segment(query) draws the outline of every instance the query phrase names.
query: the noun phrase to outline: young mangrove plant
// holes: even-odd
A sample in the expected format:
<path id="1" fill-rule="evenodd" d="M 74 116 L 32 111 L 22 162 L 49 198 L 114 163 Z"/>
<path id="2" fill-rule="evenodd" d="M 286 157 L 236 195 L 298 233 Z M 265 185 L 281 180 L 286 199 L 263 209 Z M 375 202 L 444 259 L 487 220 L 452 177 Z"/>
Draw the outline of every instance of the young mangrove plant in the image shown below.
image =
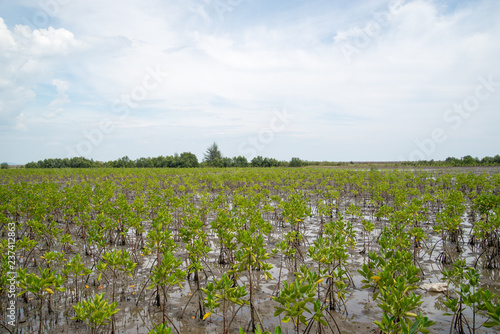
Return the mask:
<path id="1" fill-rule="evenodd" d="M 471 239 L 478 242 L 481 250 L 481 253 L 475 263 L 481 258 L 484 258 L 483 267 L 489 269 L 493 269 L 500 268 L 500 196 L 491 193 L 488 193 L 479 195 L 475 200 L 473 205 L 479 212 L 481 216 L 480 220 L 475 223 L 473 230 L 473 236 Z"/>
<path id="2" fill-rule="evenodd" d="M 98 264 L 96 268 L 99 272 L 98 279 L 99 282 L 103 276 L 107 282 L 112 284 L 112 303 L 116 302 L 115 301 L 115 296 L 116 286 L 120 273 L 125 273 L 132 278 L 134 270 L 137 264 L 131 260 L 130 253 L 126 250 L 115 250 L 110 252 L 106 252 L 102 257 L 102 261 Z M 116 333 L 115 318 L 113 314 L 112 319 L 112 333 Z"/>
<path id="3" fill-rule="evenodd" d="M 275 306 L 275 310 L 274 317 L 284 315 L 284 318 L 280 320 L 285 323 L 292 321 L 296 334 L 300 332 L 299 328 L 301 324 L 307 327 L 301 332 L 309 333 L 315 321 L 321 326 L 330 326 L 325 319 L 323 313 L 326 307 L 322 305 L 321 301 L 316 298 L 317 286 L 323 282 L 324 278 L 322 278 L 316 273 L 308 269 L 306 265 L 302 265 L 299 272 L 295 273 L 295 280 L 292 282 L 284 282 L 284 286 L 279 292 L 278 297 L 273 296 L 272 299 L 279 303 L 279 306 Z M 312 314 L 311 318 L 307 319 L 305 314 Z"/>
<path id="4" fill-rule="evenodd" d="M 119 310 L 116 302 L 110 304 L 104 297 L 104 293 L 100 294 L 96 294 L 92 299 L 82 301 L 73 306 L 74 311 L 76 312 L 76 316 L 70 319 L 81 321 L 87 324 L 90 328 L 92 334 L 97 334 L 102 326 L 108 324 L 111 319 Z"/>
<path id="5" fill-rule="evenodd" d="M 203 264 L 207 255 L 211 249 L 207 242 L 207 236 L 203 229 L 204 225 L 203 221 L 196 217 L 195 218 L 189 219 L 185 222 L 186 227 L 181 228 L 180 232 L 182 240 L 185 244 L 185 248 L 188 253 L 188 267 L 187 265 L 188 279 L 194 273 L 194 280 L 196 284 L 196 290 L 193 292 L 191 297 L 184 308 L 183 315 L 192 298 L 198 295 L 198 308 L 197 312 L 199 319 L 203 319 L 205 314 L 203 300 L 203 293 L 201 289 L 200 274 L 205 268 Z"/>
<path id="6" fill-rule="evenodd" d="M 77 303 L 79 300 L 79 286 L 78 281 L 80 276 L 90 275 L 93 272 L 89 268 L 88 269 L 82 261 L 80 253 L 78 253 L 67 262 L 65 267 L 62 272 L 65 277 L 68 278 L 71 276 L 73 277 L 75 288 L 75 299 Z"/>
<path id="7" fill-rule="evenodd" d="M 234 286 L 234 282 L 228 275 L 224 273 L 221 279 L 216 281 L 207 283 L 206 288 L 202 289 L 206 296 L 205 299 L 205 305 L 211 312 L 204 315 L 204 319 L 210 316 L 214 309 L 221 309 L 221 313 L 223 326 L 222 334 L 226 334 L 229 333 L 229 326 L 230 322 L 228 317 L 229 305 L 233 304 L 240 306 L 250 303 L 247 300 L 241 299 L 248 294 L 244 286 Z M 236 311 L 232 318 L 236 315 L 237 311 Z"/>
<path id="8" fill-rule="evenodd" d="M 453 264 L 453 268 L 449 270 L 445 268 L 442 272 L 444 280 L 448 283 L 449 287 L 453 287 L 457 297 L 451 297 L 449 291 L 444 304 L 452 313 L 445 313 L 444 315 L 452 316 L 450 330 L 460 334 L 466 333 L 465 328 L 470 333 L 476 333 L 476 330 L 482 326 L 476 326 L 477 313 L 487 314 L 493 321 L 486 321 L 483 325 L 487 327 L 489 325 L 495 326 L 494 318 L 498 316 L 492 306 L 495 295 L 479 287 L 479 279 L 481 275 L 475 268 L 467 267 L 465 260 L 459 260 Z M 471 309 L 472 319 L 470 322 L 466 319 L 467 307 Z M 492 314 L 487 313 L 492 311 Z"/>
<path id="9" fill-rule="evenodd" d="M 17 273 L 17 287 L 21 289 L 21 291 L 17 296 L 23 295 L 27 293 L 31 293 L 40 301 L 39 308 L 39 333 L 43 333 L 43 310 L 44 302 L 50 298 L 55 292 L 53 291 L 64 291 L 66 290 L 63 285 L 66 279 L 49 268 L 43 269 L 38 267 L 40 275 L 33 273 L 27 273 L 27 269 L 18 268 Z M 52 311 L 50 304 L 48 305 L 50 314 Z"/>
<path id="10" fill-rule="evenodd" d="M 149 334 L 172 334 L 172 329 L 167 325 L 164 323 L 160 324 L 155 324 L 153 329 L 150 330 Z"/>
<path id="11" fill-rule="evenodd" d="M 257 321 L 259 315 L 255 306 L 254 291 L 255 289 L 254 274 L 261 273 L 264 275 L 264 279 L 272 279 L 272 274 L 269 272 L 272 268 L 272 264 L 265 262 L 270 256 L 266 250 L 263 235 L 259 232 L 263 229 L 259 226 L 259 222 L 253 222 L 250 225 L 248 230 L 241 230 L 238 234 L 238 240 L 242 247 L 235 254 L 235 263 L 232 269 L 228 271 L 228 275 L 235 275 L 236 279 L 238 279 L 241 273 L 245 273 L 248 284 L 249 293 L 250 321 L 251 330 L 255 332 Z M 269 227 L 270 224 L 260 221 L 260 223 Z M 262 324 L 262 321 L 258 321 Z"/>
<path id="12" fill-rule="evenodd" d="M 176 258 L 173 254 L 171 250 L 164 250 L 160 263 L 152 269 L 150 277 L 152 283 L 147 289 L 152 289 L 156 288 L 157 294 L 158 294 L 160 290 L 163 297 L 163 304 L 160 299 L 160 306 L 163 312 L 163 321 L 164 323 L 168 321 L 173 327 L 179 333 L 172 320 L 168 317 L 166 308 L 168 299 L 168 290 L 172 287 L 177 285 L 181 288 L 187 272 L 181 269 L 182 265 L 182 260 Z"/>
<path id="13" fill-rule="evenodd" d="M 445 205 L 444 209 L 436 214 L 436 223 L 438 224 L 433 227 L 435 232 L 441 234 L 442 245 L 443 249 L 436 260 L 440 261 L 443 264 L 452 264 L 452 258 L 446 242 L 448 241 L 455 245 L 455 250 L 459 253 L 462 251 L 460 243 L 460 238 L 463 232 L 462 227 L 462 218 L 466 209 L 464 195 L 460 191 L 452 190 L 445 195 L 444 203 Z"/>
<path id="14" fill-rule="evenodd" d="M 404 231 L 404 226 L 396 223 L 391 223 L 390 229 L 386 227 L 379 241 L 381 249 L 379 256 L 374 252 L 369 252 L 369 262 L 364 264 L 359 272 L 363 277 L 364 288 L 374 288 L 373 300 L 380 300 L 378 305 L 383 311 L 382 321 L 374 321 L 383 333 L 401 333 L 415 332 L 428 333 L 428 329 L 433 323 L 421 314 L 414 313 L 415 309 L 422 304 L 421 296 L 410 292 L 416 289 L 415 283 L 420 281 L 418 275 L 420 271 L 413 263 L 413 256 L 408 250 L 411 245 L 411 240 Z"/>

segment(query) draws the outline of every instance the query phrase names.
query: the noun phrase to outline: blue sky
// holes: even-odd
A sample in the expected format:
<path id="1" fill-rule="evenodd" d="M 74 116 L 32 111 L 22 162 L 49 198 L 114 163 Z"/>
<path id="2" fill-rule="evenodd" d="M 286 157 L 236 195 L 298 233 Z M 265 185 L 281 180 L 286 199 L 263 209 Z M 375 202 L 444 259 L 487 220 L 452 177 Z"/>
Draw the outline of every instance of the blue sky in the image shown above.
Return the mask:
<path id="1" fill-rule="evenodd" d="M 499 155 L 500 126 L 500 2 L 493 0 L 456 1 L 450 0 L 363 1 L 163 0 L 84 1 L 74 0 L 4 1 L 0 5 L 0 161 L 24 163 L 41 159 L 83 156 L 103 161 L 112 160 L 126 155 L 133 159 L 192 151 L 201 160 L 207 147 L 215 140 L 225 156 L 243 155 L 250 159 L 257 155 L 289 160 L 293 157 L 319 161 L 429 160 L 470 154 L 478 157 Z"/>

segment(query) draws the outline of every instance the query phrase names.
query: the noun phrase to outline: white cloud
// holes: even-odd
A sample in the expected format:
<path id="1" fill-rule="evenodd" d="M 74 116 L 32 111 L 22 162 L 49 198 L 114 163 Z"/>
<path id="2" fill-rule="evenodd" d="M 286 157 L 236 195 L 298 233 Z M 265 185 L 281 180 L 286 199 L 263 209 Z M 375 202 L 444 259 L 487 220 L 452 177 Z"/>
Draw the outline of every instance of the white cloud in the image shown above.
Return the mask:
<path id="1" fill-rule="evenodd" d="M 28 131 L 28 128 L 26 124 L 26 116 L 22 113 L 20 113 L 16 118 L 16 122 L 15 129 L 19 131 L 26 132 Z"/>
<path id="2" fill-rule="evenodd" d="M 70 102 L 67 92 L 69 88 L 69 83 L 63 80 L 57 79 L 53 79 L 52 84 L 56 87 L 57 91 L 57 97 L 53 100 L 52 100 L 48 106 L 49 113 L 46 114 L 47 117 L 54 117 L 63 112 L 64 105 Z"/>
<path id="3" fill-rule="evenodd" d="M 3 106 L 0 110 L 0 118 L 4 124 L 13 126 L 16 130 L 27 131 L 29 122 L 40 113 L 31 106 L 31 111 L 27 106 L 32 102 L 39 103 L 44 100 L 44 96 L 38 92 L 39 85 L 55 85 L 57 89 L 57 96 L 51 101 L 40 107 L 41 113 L 46 117 L 61 112 L 63 105 L 69 101 L 66 91 L 68 87 L 68 82 L 58 79 L 52 79 L 61 63 L 61 57 L 67 56 L 82 47 L 82 43 L 78 42 L 72 33 L 62 28 L 57 29 L 53 28 L 31 30 L 28 26 L 16 25 L 13 34 L 5 24 L 4 20 L 0 17 L 0 58 L 4 58 L 0 65 L 0 98 L 3 102 Z"/>
<path id="4" fill-rule="evenodd" d="M 69 31 L 63 28 L 55 29 L 52 26 L 47 29 L 40 29 L 34 30 L 29 38 L 31 39 L 29 49 L 32 54 L 36 56 L 64 56 L 68 54 L 80 44 L 75 39 L 73 34 Z"/>
<path id="5" fill-rule="evenodd" d="M 0 17 L 0 55 L 1 57 L 5 57 L 15 51 L 17 46 L 15 41 L 11 33 L 5 23 L 3 19 L 3 18 Z"/>
<path id="6" fill-rule="evenodd" d="M 500 80 L 497 64 L 500 56 L 500 24 L 497 19 L 500 8 L 496 2 L 479 0 L 471 4 L 464 2 L 453 9 L 446 8 L 448 1 L 403 0 L 377 32 L 371 31 L 367 45 L 355 44 L 373 25 L 379 13 L 390 10 L 385 1 L 365 1 L 361 4 L 320 4 L 314 0 L 300 7 L 289 4 L 283 12 L 263 1 L 244 2 L 221 19 L 208 2 L 183 0 L 142 2 L 129 0 L 119 3 L 90 0 L 65 3 L 52 23 L 58 26 L 34 30 L 18 24 L 11 30 L 0 20 L 0 57 L 9 57 L 0 66 L 0 85 L 1 115 L 9 117 L 11 126 L 22 123 L 31 128 L 30 119 L 45 117 L 45 122 L 62 122 L 73 130 L 66 133 L 79 135 L 83 130 L 106 116 L 132 136 L 142 129 L 141 136 L 153 136 L 146 129 L 173 128 L 196 129 L 201 139 L 212 135 L 227 141 L 226 146 L 236 145 L 234 137 L 254 134 L 266 126 L 273 109 L 291 105 L 301 118 L 281 134 L 282 138 L 302 140 L 308 144 L 321 141 L 334 144 L 349 139 L 351 152 L 359 152 L 359 159 L 368 152 L 362 142 L 368 138 L 382 147 L 395 138 L 410 149 L 415 138 L 420 138 L 442 123 L 442 114 L 451 104 L 461 101 L 474 90 L 478 76 L 492 75 Z M 142 85 L 148 68 L 157 66 L 170 74 L 123 118 L 112 112 L 113 102 Z M 493 99 L 481 108 L 483 120 L 493 119 L 495 103 Z M 349 63 L 339 46 L 351 42 L 357 49 Z M 296 148 L 321 159 L 321 151 L 305 146 Z M 15 119 L 22 112 L 25 119 L 21 122 Z M 496 122 L 485 122 L 485 127 L 494 127 Z"/>

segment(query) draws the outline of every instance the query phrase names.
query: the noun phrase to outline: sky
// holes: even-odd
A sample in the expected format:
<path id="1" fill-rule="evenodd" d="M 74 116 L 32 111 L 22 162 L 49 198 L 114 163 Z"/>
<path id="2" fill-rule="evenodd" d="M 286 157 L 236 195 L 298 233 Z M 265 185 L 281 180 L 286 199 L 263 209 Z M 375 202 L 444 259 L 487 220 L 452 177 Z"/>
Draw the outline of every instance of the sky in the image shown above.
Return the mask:
<path id="1" fill-rule="evenodd" d="M 40 0 L 1 0 L 0 5 L 0 161 L 22 164 L 43 159 L 82 156 L 101 161 L 114 160 L 127 155 L 130 159 L 191 152 L 201 161 L 207 148 L 215 141 L 224 156 L 267 157 L 286 160 L 296 157 L 312 161 L 380 161 L 437 160 L 468 155 L 478 158 L 500 154 L 500 0 L 392 0 L 282 0 Z"/>

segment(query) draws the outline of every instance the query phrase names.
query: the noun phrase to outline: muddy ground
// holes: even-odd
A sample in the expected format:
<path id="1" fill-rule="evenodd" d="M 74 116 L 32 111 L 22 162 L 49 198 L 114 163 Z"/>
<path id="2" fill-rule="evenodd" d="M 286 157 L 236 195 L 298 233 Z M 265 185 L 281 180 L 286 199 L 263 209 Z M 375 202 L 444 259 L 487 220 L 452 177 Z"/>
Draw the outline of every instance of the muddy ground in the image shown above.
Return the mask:
<path id="1" fill-rule="evenodd" d="M 119 287 L 118 298 L 120 311 L 116 317 L 117 333 L 149 333 L 152 323 L 160 323 L 162 318 L 162 311 L 155 308 L 151 290 L 144 289 L 152 262 L 151 258 L 141 256 L 135 278 L 125 280 L 126 284 Z M 377 327 L 372 321 L 381 319 L 381 312 L 372 298 L 372 292 L 367 289 L 362 289 L 361 276 L 356 272 L 367 259 L 365 254 L 359 254 L 363 244 L 359 242 L 356 248 L 350 251 L 349 270 L 354 282 L 354 286 L 349 287 L 346 301 L 347 313 L 331 312 L 341 333 L 349 334 L 358 333 L 377 333 Z M 175 288 L 170 294 L 168 305 L 168 313 L 181 333 L 217 333 L 221 331 L 222 318 L 214 314 L 205 321 L 198 320 L 195 300 L 188 301 L 196 289 L 194 282 L 191 281 L 182 288 Z M 258 310 L 266 330 L 270 330 L 281 324 L 284 333 L 294 333 L 292 326 L 281 323 L 277 317 L 273 317 L 275 302 L 269 297 L 275 293 L 280 264 L 280 256 L 276 255 L 268 261 L 274 265 L 272 272 L 273 280 L 265 281 L 260 278 L 256 296 Z M 428 292 L 418 289 L 416 293 L 421 294 L 423 303 L 419 309 L 436 323 L 431 328 L 432 333 L 449 333 L 451 317 L 442 315 L 447 311 L 443 304 L 444 294 Z M 45 314 L 45 333 L 69 333 L 76 334 L 89 332 L 87 326 L 70 319 L 74 314 L 70 305 L 70 300 L 66 300 L 53 314 Z M 438 245 L 430 255 L 430 247 L 439 239 L 433 235 L 427 242 L 420 255 L 420 263 L 424 274 L 421 283 L 440 283 L 442 266 L 435 261 L 441 250 Z M 38 333 L 37 301 L 31 300 L 26 304 L 21 296 L 17 298 L 18 322 L 12 333 Z M 500 294 L 500 279 L 498 270 L 483 270 L 481 280 L 483 286 Z M 229 268 L 220 266 L 217 262 L 218 251 L 211 251 L 206 278 L 211 279 L 212 272 L 218 277 Z M 231 326 L 231 332 L 237 333 L 239 327 L 246 328 L 249 323 L 249 307 L 242 307 Z M 320 225 L 318 218 L 307 220 L 306 242 L 304 248 L 315 239 Z M 93 292 L 99 293 L 111 289 L 110 285 L 91 282 L 87 281 L 83 296 L 91 296 Z M 473 261 L 477 255 L 468 246 L 464 238 L 464 253 L 454 255 Z M 293 264 L 283 261 L 282 280 L 286 277 L 293 280 Z M 269 248 L 274 247 L 280 236 L 289 229 L 285 228 L 278 233 L 273 233 L 267 243 Z M 372 237 L 370 247 L 374 251 L 377 246 Z M 481 329 L 475 333 L 491 333 L 491 330 Z M 333 321 L 329 321 L 337 334 L 338 332 Z M 79 247 L 73 247 L 74 254 L 79 251 Z M 371 236 L 377 236 L 377 228 Z M 465 236 L 469 232 L 466 225 Z M 184 259 L 186 254 L 178 254 Z M 234 306 L 229 313 L 236 311 Z M 310 263 L 306 257 L 305 263 Z"/>
<path id="2" fill-rule="evenodd" d="M 149 284 L 148 277 L 153 261 L 151 256 L 140 257 L 136 255 L 135 259 L 138 265 L 133 278 L 125 278 L 119 287 L 117 295 L 120 311 L 116 316 L 117 333 L 149 333 L 153 323 L 160 323 L 162 319 L 162 311 L 155 306 L 151 290 L 143 289 Z M 336 322 L 328 320 L 334 332 L 347 334 L 360 333 L 377 333 L 377 327 L 373 322 L 381 319 L 381 311 L 373 300 L 371 289 L 362 289 L 361 276 L 357 271 L 367 260 L 367 255 L 360 253 L 362 246 L 361 221 L 346 217 L 352 220 L 359 237 L 357 247 L 350 251 L 349 268 L 354 284 L 348 288 L 346 299 L 346 312 L 331 312 Z M 187 281 L 182 288 L 175 288 L 169 293 L 168 314 L 181 333 L 193 333 L 200 334 L 221 332 L 223 319 L 215 313 L 205 321 L 199 320 L 195 300 L 189 300 L 196 289 L 194 281 Z M 273 330 L 275 326 L 281 325 L 284 333 L 293 333 L 293 325 L 281 323 L 279 318 L 273 316 L 276 303 L 270 298 L 276 291 L 280 269 L 282 266 L 282 279 L 294 279 L 292 264 L 282 260 L 278 254 L 268 261 L 274 266 L 272 271 L 273 279 L 266 281 L 256 274 L 255 279 L 259 282 L 256 296 L 258 309 L 265 330 Z M 44 315 L 44 333 L 69 333 L 74 334 L 89 333 L 88 326 L 71 319 L 75 314 L 71 306 L 73 303 L 70 293 L 62 293 L 53 301 L 55 308 L 53 313 Z M 433 233 L 431 226 L 428 222 L 425 228 L 430 234 L 419 254 L 419 264 L 423 273 L 420 284 L 441 282 L 443 266 L 436 261 L 441 249 L 438 236 Z M 431 293 L 417 288 L 416 293 L 421 295 L 423 303 L 419 310 L 436 322 L 431 328 L 432 333 L 450 333 L 451 316 L 444 316 L 447 311 L 443 304 L 445 297 L 443 293 Z M 16 297 L 16 327 L 0 328 L 0 333 L 17 333 L 21 334 L 38 333 L 39 318 L 37 313 L 39 302 L 31 297 L 27 302 L 21 297 Z M 230 268 L 218 265 L 218 252 L 215 242 L 212 238 L 212 251 L 206 264 L 206 275 L 202 275 L 202 286 L 214 276 L 218 278 Z M 478 254 L 467 245 L 471 227 L 468 217 L 464 217 L 464 229 L 461 241 L 463 252 L 452 256 L 466 259 L 469 265 L 473 265 Z M 483 269 L 481 273 L 481 286 L 500 294 L 500 271 L 496 269 Z M 89 298 L 95 293 L 107 292 L 110 296 L 111 285 L 89 279 L 81 282 L 83 298 Z M 231 325 L 231 333 L 237 333 L 239 328 L 248 328 L 250 318 L 248 306 L 239 309 L 233 306 L 229 313 L 238 312 Z M 319 218 L 314 216 L 305 221 L 306 237 L 303 247 L 303 254 L 307 253 L 307 248 L 317 237 L 320 224 Z M 291 227 L 276 228 L 266 242 L 269 251 Z M 500 171 L 499 167 L 491 168 L 470 168 L 454 169 L 453 172 L 496 173 Z M 376 239 L 385 221 L 376 221 L 376 229 L 371 233 L 369 249 L 377 250 Z M 81 246 L 75 245 L 69 255 L 83 252 Z M 7 312 L 5 303 L 2 307 L 2 319 L 6 321 Z M 492 330 L 481 328 L 476 333 L 492 333 Z M 176 255 L 185 260 L 185 252 Z M 425 169 L 431 173 L 441 169 Z M 305 263 L 313 266 L 307 257 Z M 478 317 L 479 324 L 486 320 Z M 326 333 L 332 333 L 326 328 Z"/>

